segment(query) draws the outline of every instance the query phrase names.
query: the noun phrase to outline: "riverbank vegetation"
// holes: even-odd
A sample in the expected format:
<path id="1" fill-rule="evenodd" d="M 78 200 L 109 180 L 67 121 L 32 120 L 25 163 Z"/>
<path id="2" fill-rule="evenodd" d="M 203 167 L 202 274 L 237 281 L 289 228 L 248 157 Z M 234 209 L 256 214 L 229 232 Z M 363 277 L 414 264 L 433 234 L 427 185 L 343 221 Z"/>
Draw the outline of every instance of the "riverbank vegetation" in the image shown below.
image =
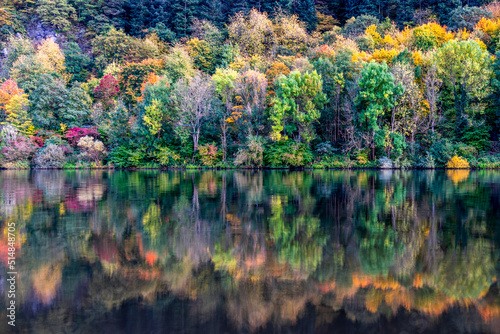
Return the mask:
<path id="1" fill-rule="evenodd" d="M 500 4 L 487 2 L 433 1 L 328 2 L 303 0 L 281 2 L 167 1 L 158 0 L 136 1 L 37 0 L 29 1 L 2 0 L 0 4 L 0 37 L 3 48 L 0 72 L 0 161 L 3 168 L 154 167 L 295 167 L 330 168 L 374 167 L 389 168 L 500 168 L 500 62 L 499 58 Z"/>

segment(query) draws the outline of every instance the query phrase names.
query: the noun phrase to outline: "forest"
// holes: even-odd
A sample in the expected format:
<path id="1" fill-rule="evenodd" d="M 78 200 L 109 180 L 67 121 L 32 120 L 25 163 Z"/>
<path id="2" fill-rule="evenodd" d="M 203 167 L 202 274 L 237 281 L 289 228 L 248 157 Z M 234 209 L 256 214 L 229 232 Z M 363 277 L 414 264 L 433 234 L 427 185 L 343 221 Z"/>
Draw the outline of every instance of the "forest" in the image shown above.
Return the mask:
<path id="1" fill-rule="evenodd" d="M 0 0 L 0 163 L 2 168 L 163 168 L 167 167 L 252 168 L 270 167 L 317 168 L 500 168 L 500 3 L 489 1 L 342 0 L 330 1 L 294 0 L 259 1 L 203 0 Z"/>

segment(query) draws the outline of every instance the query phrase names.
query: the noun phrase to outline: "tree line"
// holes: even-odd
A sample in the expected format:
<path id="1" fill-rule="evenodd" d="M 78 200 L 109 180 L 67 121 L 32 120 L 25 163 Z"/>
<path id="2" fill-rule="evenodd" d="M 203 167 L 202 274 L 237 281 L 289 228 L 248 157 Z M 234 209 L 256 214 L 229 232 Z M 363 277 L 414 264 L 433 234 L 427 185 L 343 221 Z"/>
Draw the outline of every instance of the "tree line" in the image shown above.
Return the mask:
<path id="1" fill-rule="evenodd" d="M 493 168 L 500 166 L 499 123 L 499 63 L 496 56 L 500 26 L 500 7 L 497 3 L 425 2 L 405 1 L 355 2 L 276 2 L 208 2 L 220 11 L 219 16 L 202 2 L 43 0 L 25 2 L 9 0 L 0 5 L 0 29 L 4 47 L 1 65 L 0 107 L 2 167 L 10 168 L 47 167 L 77 167 L 111 165 L 120 167 L 243 166 L 339 168 L 362 167 L 470 167 Z M 414 14 L 400 14 L 403 7 Z"/>

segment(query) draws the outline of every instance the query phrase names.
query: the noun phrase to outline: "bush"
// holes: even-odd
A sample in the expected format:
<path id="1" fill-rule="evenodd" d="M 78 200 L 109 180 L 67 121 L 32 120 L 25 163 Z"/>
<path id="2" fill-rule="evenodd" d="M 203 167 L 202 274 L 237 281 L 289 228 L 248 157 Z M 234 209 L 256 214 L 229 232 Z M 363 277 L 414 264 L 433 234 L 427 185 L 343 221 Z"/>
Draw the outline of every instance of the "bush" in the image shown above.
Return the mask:
<path id="1" fill-rule="evenodd" d="M 448 139 L 445 139 L 437 135 L 433 140 L 431 145 L 429 149 L 429 153 L 431 154 L 435 161 L 437 166 L 445 166 L 446 162 L 450 160 L 453 155 L 454 151 L 453 145 L 449 141 Z"/>
<path id="2" fill-rule="evenodd" d="M 19 131 L 13 126 L 9 124 L 10 125 L 7 125 L 3 126 L 0 132 L 0 143 L 8 143 L 8 142 L 16 140 L 19 134 Z"/>
<path id="3" fill-rule="evenodd" d="M 81 156 L 84 160 L 89 160 L 94 162 L 98 165 L 103 158 L 104 158 L 107 153 L 103 143 L 98 140 L 94 140 L 94 138 L 89 136 L 85 136 L 80 138 L 77 145 L 82 151 Z"/>
<path id="4" fill-rule="evenodd" d="M 334 153 L 338 150 L 334 148 L 329 141 L 328 141 L 320 143 L 316 147 L 316 154 L 319 156 L 330 156 L 334 154 Z"/>
<path id="5" fill-rule="evenodd" d="M 500 157 L 496 156 L 486 156 L 478 159 L 477 167 L 482 168 L 500 168 Z"/>
<path id="6" fill-rule="evenodd" d="M 468 163 L 467 159 L 455 155 L 447 162 L 446 167 L 452 169 L 466 168 L 470 168 L 469 161 Z"/>
<path id="7" fill-rule="evenodd" d="M 416 162 L 415 167 L 420 168 L 426 168 L 433 169 L 436 167 L 436 163 L 434 158 L 431 154 L 427 152 L 425 157 L 419 157 L 418 161 Z"/>
<path id="8" fill-rule="evenodd" d="M 234 163 L 238 166 L 243 166 L 262 167 L 263 161 L 264 145 L 265 143 L 263 138 L 259 136 L 249 136 L 246 143 L 245 147 L 240 149 L 237 154 Z"/>
<path id="9" fill-rule="evenodd" d="M 331 155 L 333 156 L 327 156 L 322 158 L 320 162 L 314 165 L 313 168 L 352 168 L 353 166 L 353 161 L 347 156 L 335 155 Z"/>
<path id="10" fill-rule="evenodd" d="M 291 141 L 283 141 L 275 142 L 268 146 L 268 147 L 264 154 L 264 160 L 267 165 L 273 167 L 301 167 L 311 163 L 313 159 L 312 153 L 305 144 L 296 142 L 289 140 Z"/>
<path id="11" fill-rule="evenodd" d="M 181 158 L 176 152 L 167 147 L 162 147 L 158 149 L 158 150 L 155 154 L 156 161 L 161 165 L 164 166 L 176 166 L 179 162 Z"/>
<path id="12" fill-rule="evenodd" d="M 478 150 L 474 146 L 470 145 L 466 145 L 461 143 L 457 145 L 456 146 L 456 152 L 458 156 L 461 156 L 469 160 L 470 160 L 478 154 Z"/>
<path id="13" fill-rule="evenodd" d="M 18 136 L 14 139 L 6 143 L 2 151 L 2 166 L 6 168 L 11 168 L 15 163 L 23 161 L 29 165 L 38 147 L 32 140 L 24 136 Z"/>
<path id="14" fill-rule="evenodd" d="M 95 128 L 94 127 L 86 128 L 75 127 L 67 130 L 64 134 L 65 139 L 67 140 L 72 147 L 77 147 L 79 141 L 82 137 L 89 136 L 94 138 L 97 139 L 99 138 L 99 134 Z"/>
<path id="15" fill-rule="evenodd" d="M 393 163 L 391 159 L 387 157 L 383 157 L 378 160 L 379 167 L 382 169 L 390 169 L 394 168 L 394 167 Z"/>
<path id="16" fill-rule="evenodd" d="M 207 144 L 205 145 L 200 145 L 198 148 L 200 158 L 204 166 L 210 167 L 214 167 L 216 166 L 219 159 L 220 154 L 219 154 L 217 146 L 214 144 Z"/>
<path id="17" fill-rule="evenodd" d="M 66 163 L 65 149 L 63 146 L 59 146 L 55 144 L 50 143 L 36 153 L 35 159 L 35 163 L 36 167 L 41 168 L 62 168 Z"/>
<path id="18" fill-rule="evenodd" d="M 132 161 L 131 157 L 131 153 L 134 149 L 127 146 L 119 146 L 117 147 L 111 151 L 109 156 L 112 163 L 114 165 L 118 167 L 123 168 L 133 167 L 135 166 Z"/>
<path id="19" fill-rule="evenodd" d="M 356 161 L 358 165 L 366 165 L 369 161 L 367 157 L 367 153 L 365 152 L 360 152 L 356 157 Z"/>

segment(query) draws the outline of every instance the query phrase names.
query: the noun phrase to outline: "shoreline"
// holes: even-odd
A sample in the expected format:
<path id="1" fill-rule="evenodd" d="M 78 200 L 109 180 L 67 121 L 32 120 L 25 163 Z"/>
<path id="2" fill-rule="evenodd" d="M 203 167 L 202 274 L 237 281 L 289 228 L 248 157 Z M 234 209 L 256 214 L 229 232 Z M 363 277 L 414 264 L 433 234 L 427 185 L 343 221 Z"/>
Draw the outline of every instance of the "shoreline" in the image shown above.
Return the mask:
<path id="1" fill-rule="evenodd" d="M 189 170 L 236 170 L 251 170 L 255 171 L 278 170 L 297 171 L 320 170 L 381 170 L 379 171 L 388 170 L 412 170 L 416 171 L 421 170 L 500 170 L 500 167 L 480 168 L 482 167 L 458 168 L 437 167 L 433 168 L 421 168 L 413 167 L 405 168 L 397 167 L 391 168 L 369 167 L 352 167 L 348 168 L 330 167 L 319 168 L 309 167 L 262 167 L 258 168 L 254 167 L 178 167 L 130 167 L 126 168 L 114 167 L 103 167 L 61 168 L 6 168 L 0 167 L 0 171 L 23 170 L 33 170 L 37 171 L 42 170 L 120 170 L 124 171 L 151 170 L 174 171 Z"/>

